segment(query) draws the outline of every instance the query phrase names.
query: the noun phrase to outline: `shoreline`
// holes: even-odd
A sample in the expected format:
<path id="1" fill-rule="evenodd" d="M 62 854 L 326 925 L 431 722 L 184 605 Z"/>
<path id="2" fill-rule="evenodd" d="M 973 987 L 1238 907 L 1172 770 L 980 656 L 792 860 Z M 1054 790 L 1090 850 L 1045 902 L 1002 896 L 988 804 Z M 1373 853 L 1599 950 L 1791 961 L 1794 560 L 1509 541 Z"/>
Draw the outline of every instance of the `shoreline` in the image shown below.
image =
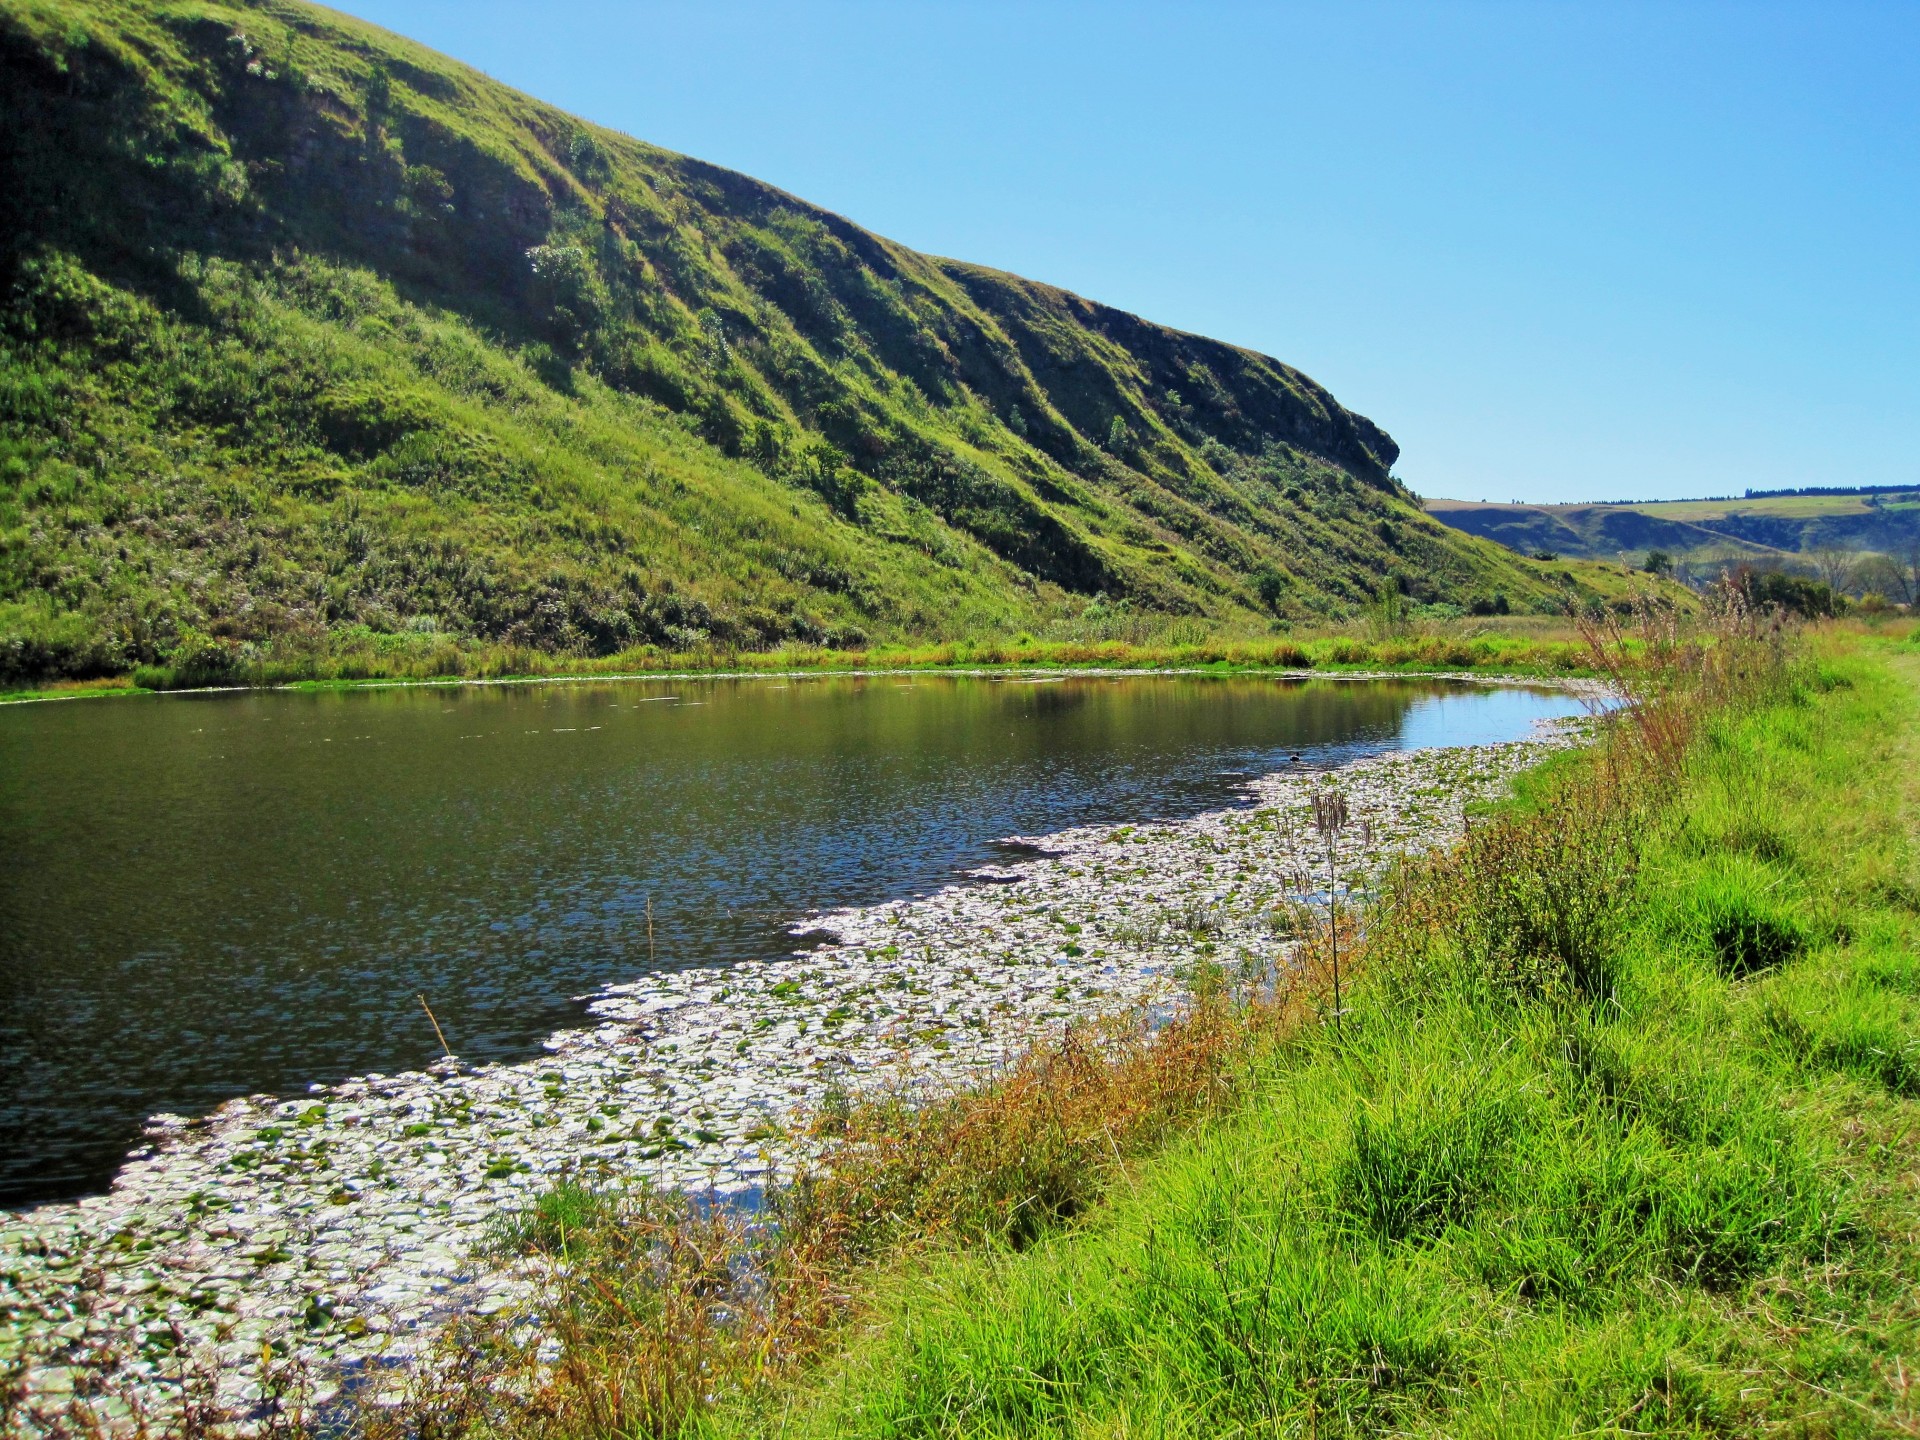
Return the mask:
<path id="1" fill-rule="evenodd" d="M 1604 678 L 1588 672 L 1537 673 L 1493 667 L 1483 670 L 1415 666 L 1396 669 L 1330 666 L 1277 666 L 1224 661 L 1192 664 L 1080 664 L 1035 660 L 1026 663 L 942 662 L 836 667 L 694 668 L 591 673 L 569 672 L 507 676 L 377 677 L 361 679 L 279 681 L 260 685 L 223 685 L 157 689 L 110 685 L 64 691 L 26 691 L 0 695 L 0 706 L 122 698 L 264 693 L 345 693 L 368 690 L 536 685 L 764 679 L 835 679 L 929 674 L 973 678 L 1043 675 L 1057 677 L 1262 677 L 1303 680 L 1427 680 L 1581 690 L 1606 688 Z"/>
<path id="2" fill-rule="evenodd" d="M 177 1410 L 189 1372 L 207 1374 L 216 1406 L 244 1416 L 272 1403 L 275 1376 L 299 1375 L 314 1408 L 357 1386 L 390 1384 L 430 1354 L 438 1329 L 455 1314 L 506 1310 L 527 1297 L 525 1279 L 484 1255 L 501 1219 L 562 1178 L 659 1185 L 747 1201 L 810 1155 L 796 1119 L 876 1080 L 942 1086 L 979 1082 L 1049 1029 L 1179 1001 L 1192 965 L 1282 966 L 1295 944 L 1275 909 L 1325 892 L 1325 860 L 1306 818 L 1309 791 L 1333 780 L 1348 794 L 1355 822 L 1339 859 L 1342 885 L 1358 889 L 1392 856 L 1457 838 L 1464 804 L 1501 792 L 1515 773 L 1576 738 L 1567 725 L 1503 745 L 1389 752 L 1326 771 L 1283 771 L 1246 782 L 1247 804 L 1175 821 L 1092 826 L 1015 840 L 1036 848 L 1026 859 L 979 867 L 933 894 L 799 918 L 790 933 L 833 940 L 752 969 L 662 971 L 590 996 L 590 1026 L 556 1032 L 533 1060 L 358 1077 L 295 1097 L 236 1098 L 200 1119 L 159 1115 L 106 1194 L 0 1215 L 0 1264 L 12 1279 L 12 1315 L 0 1315 L 0 1368 L 25 1367 L 25 1406 L 53 1410 L 80 1396 L 110 1426 Z"/>

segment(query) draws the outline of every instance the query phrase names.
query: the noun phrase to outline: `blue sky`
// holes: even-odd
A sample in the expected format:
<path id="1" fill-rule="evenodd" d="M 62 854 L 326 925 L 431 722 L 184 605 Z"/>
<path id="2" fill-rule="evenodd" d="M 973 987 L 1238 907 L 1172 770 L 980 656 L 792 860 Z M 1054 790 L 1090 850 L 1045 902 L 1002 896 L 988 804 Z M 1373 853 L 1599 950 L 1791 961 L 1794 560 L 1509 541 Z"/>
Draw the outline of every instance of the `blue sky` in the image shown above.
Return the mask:
<path id="1" fill-rule="evenodd" d="M 1920 411 L 1920 0 L 1909 3 L 1422 3 L 1232 4 L 614 3 L 610 0 L 359 0 L 349 8 L 598 123 L 755 175 L 911 246 L 1007 269 L 1292 362 L 1396 435 L 1402 478 L 1424 495 L 1541 501 L 1675 497 L 1807 484 L 1920 483 L 1911 430 Z"/>

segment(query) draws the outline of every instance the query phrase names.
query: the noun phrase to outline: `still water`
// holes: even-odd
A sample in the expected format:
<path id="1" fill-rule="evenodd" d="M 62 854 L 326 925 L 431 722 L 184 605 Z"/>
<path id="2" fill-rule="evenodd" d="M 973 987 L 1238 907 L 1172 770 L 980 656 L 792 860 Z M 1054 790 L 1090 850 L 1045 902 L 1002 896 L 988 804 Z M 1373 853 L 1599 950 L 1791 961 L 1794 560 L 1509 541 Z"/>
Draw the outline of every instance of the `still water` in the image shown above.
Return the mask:
<path id="1" fill-rule="evenodd" d="M 102 1188 L 153 1111 L 202 1112 L 231 1096 L 422 1065 L 440 1053 L 417 996 L 427 996 L 454 1049 L 468 1060 L 521 1057 L 582 1014 L 574 996 L 658 965 L 749 964 L 795 947 L 787 928 L 809 911 L 927 890 L 1000 855 L 995 840 L 1097 821 L 1180 816 L 1234 802 L 1241 775 L 1395 748 L 1499 741 L 1580 706 L 1566 694 L 1395 681 L 1084 677 L 1059 680 L 879 676 L 205 695 L 0 707 L 0 1205 Z"/>

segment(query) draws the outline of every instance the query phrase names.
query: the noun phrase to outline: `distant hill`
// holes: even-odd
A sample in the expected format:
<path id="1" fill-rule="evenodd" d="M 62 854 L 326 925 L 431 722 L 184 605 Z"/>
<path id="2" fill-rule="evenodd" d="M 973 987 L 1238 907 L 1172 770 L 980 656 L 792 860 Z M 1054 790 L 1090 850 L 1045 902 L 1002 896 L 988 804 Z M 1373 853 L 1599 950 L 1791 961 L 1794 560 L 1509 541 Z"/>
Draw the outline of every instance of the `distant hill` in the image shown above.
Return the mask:
<path id="1" fill-rule="evenodd" d="M 1427 512 L 1457 530 L 1500 542 L 1523 555 L 1549 551 L 1562 556 L 1604 559 L 1661 549 L 1677 559 L 1791 559 L 1825 549 L 1877 552 L 1901 558 L 1920 550 L 1920 488 L 1874 487 L 1857 490 L 1825 489 L 1757 494 L 1742 498 L 1667 502 L 1554 505 L 1497 504 L 1441 499 L 1425 501 Z"/>
<path id="2" fill-rule="evenodd" d="M 1599 572 L 1538 567 L 1429 519 L 1392 475 L 1395 442 L 1291 366 L 1000 272 L 913 252 L 762 183 L 583 123 L 395 35 L 306 4 L 0 0 L 0 656 L 0 673 L 88 673 L 208 648 L 251 655 L 349 643 L 403 649 L 451 635 L 562 653 L 1008 632 L 1098 604 L 1217 619 L 1343 615 L 1394 584 L 1418 599 L 1465 604 L 1497 592 L 1522 609 L 1607 584 Z"/>

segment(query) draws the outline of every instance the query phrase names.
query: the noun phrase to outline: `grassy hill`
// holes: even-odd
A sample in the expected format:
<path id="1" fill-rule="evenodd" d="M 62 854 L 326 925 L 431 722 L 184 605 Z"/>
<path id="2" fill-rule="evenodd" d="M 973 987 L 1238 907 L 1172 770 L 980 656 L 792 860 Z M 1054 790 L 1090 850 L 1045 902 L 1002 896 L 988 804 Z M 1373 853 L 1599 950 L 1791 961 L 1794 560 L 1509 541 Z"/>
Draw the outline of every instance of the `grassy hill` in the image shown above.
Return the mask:
<path id="1" fill-rule="evenodd" d="M 757 181 L 583 123 L 394 35 L 303 3 L 0 1 L 0 490 L 0 680 L 109 674 L 146 662 L 211 679 L 261 661 L 355 653 L 458 671 L 479 644 L 551 657 L 1006 634 L 1121 612 L 1251 626 L 1342 617 L 1391 588 L 1419 602 L 1539 609 L 1619 591 L 1619 571 L 1534 564 L 1429 519 L 1392 475 L 1394 441 L 1294 369 L 1264 356 L 1155 325 L 1039 283 L 905 249 Z"/>
<path id="2" fill-rule="evenodd" d="M 1823 550 L 1874 552 L 1911 567 L 1920 557 L 1920 491 L 1889 491 L 1884 488 L 1756 495 L 1743 498 L 1638 503 L 1555 505 L 1496 504 L 1440 499 L 1425 502 L 1428 513 L 1459 530 L 1501 542 L 1524 554 L 1546 551 L 1573 557 L 1603 558 L 1656 549 L 1701 560 L 1740 559 L 1776 563 Z"/>

